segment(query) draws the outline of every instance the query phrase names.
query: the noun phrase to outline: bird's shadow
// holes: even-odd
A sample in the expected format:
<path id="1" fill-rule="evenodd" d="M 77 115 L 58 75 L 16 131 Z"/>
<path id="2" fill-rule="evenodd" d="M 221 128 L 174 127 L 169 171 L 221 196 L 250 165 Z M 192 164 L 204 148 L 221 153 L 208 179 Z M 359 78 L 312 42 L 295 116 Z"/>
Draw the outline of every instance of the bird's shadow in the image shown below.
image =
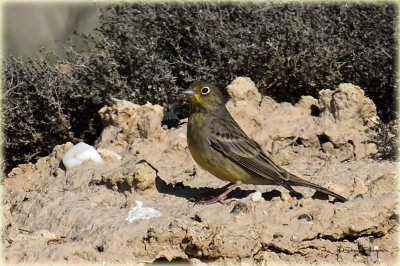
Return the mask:
<path id="1" fill-rule="evenodd" d="M 182 182 L 180 182 L 173 184 L 167 184 L 164 180 L 157 176 L 155 182 L 156 188 L 158 192 L 184 198 L 191 202 L 197 203 L 203 200 L 209 199 L 214 196 L 217 196 L 223 192 L 225 188 L 214 188 L 206 187 L 194 188 L 189 186 L 185 186 Z M 229 193 L 226 198 L 227 200 L 232 199 L 241 199 L 256 191 L 257 190 L 245 190 L 241 188 L 237 188 Z M 283 194 L 279 191 L 275 189 L 261 194 L 265 201 L 270 201 L 274 198 L 280 198 Z M 312 199 L 325 200 L 329 200 L 328 196 L 318 191 L 316 191 L 312 197 Z M 299 199 L 303 198 L 302 194 L 298 192 L 289 192 L 289 196 Z M 337 201 L 335 199 L 333 202 Z"/>
<path id="2" fill-rule="evenodd" d="M 185 186 L 182 182 L 180 182 L 173 184 L 167 184 L 164 180 L 159 177 L 158 173 L 158 169 L 156 168 L 150 163 L 145 160 L 141 160 L 141 161 L 137 163 L 146 162 L 156 173 L 156 178 L 155 182 L 156 188 L 158 192 L 184 198 L 189 201 L 197 203 L 205 199 L 209 199 L 214 196 L 217 196 L 223 192 L 225 188 L 208 188 L 210 187 L 193 188 L 189 186 Z M 243 198 L 256 191 L 254 190 L 244 190 L 240 188 L 236 188 L 236 189 L 229 193 L 226 198 L 229 200 L 234 198 L 239 199 Z M 274 189 L 267 192 L 262 193 L 262 197 L 267 201 L 270 201 L 274 198 L 283 196 L 280 191 Z M 328 196 L 318 191 L 316 191 L 312 198 L 322 200 L 329 200 Z M 302 194 L 298 192 L 289 192 L 289 196 L 299 199 L 303 198 Z M 332 202 L 336 202 L 336 199 Z"/>
<path id="3" fill-rule="evenodd" d="M 158 192 L 184 198 L 192 202 L 198 202 L 205 199 L 209 199 L 213 196 L 217 196 L 223 192 L 223 188 L 212 188 L 208 187 L 194 188 L 189 186 L 185 186 L 182 182 L 180 182 L 173 184 L 167 184 L 164 180 L 157 176 L 155 182 Z M 231 192 L 227 195 L 227 199 L 241 199 L 256 191 L 254 190 L 246 190 L 239 188 L 237 188 Z M 274 189 L 267 192 L 262 193 L 262 197 L 267 201 L 270 201 L 274 198 L 280 198 L 283 194 L 279 191 Z M 293 197 L 295 197 L 298 199 L 302 198 L 302 194 L 290 192 L 289 194 Z M 324 194 L 321 193 L 321 195 L 318 195 L 317 199 L 327 199 Z"/>

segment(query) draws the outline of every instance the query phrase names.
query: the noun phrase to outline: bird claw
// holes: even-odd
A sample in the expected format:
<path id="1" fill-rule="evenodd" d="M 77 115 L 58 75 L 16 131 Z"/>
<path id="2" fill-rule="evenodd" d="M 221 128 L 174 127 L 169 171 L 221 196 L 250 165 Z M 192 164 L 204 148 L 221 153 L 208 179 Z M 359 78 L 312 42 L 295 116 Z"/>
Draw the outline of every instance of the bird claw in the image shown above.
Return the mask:
<path id="1" fill-rule="evenodd" d="M 238 185 L 237 183 L 231 183 L 220 189 L 226 190 L 223 193 L 218 196 L 214 197 L 216 196 L 211 197 L 211 199 L 207 200 L 202 199 L 196 204 L 208 205 L 213 204 L 218 202 L 222 204 L 223 205 L 227 205 L 227 204 L 224 200 L 231 191 L 235 189 Z"/>
<path id="2" fill-rule="evenodd" d="M 210 198 L 212 199 L 206 200 L 203 199 L 196 203 L 196 205 L 198 204 L 205 205 L 209 205 L 217 203 L 221 203 L 223 205 L 227 205 L 227 204 L 224 200 L 225 197 L 214 197 Z"/>

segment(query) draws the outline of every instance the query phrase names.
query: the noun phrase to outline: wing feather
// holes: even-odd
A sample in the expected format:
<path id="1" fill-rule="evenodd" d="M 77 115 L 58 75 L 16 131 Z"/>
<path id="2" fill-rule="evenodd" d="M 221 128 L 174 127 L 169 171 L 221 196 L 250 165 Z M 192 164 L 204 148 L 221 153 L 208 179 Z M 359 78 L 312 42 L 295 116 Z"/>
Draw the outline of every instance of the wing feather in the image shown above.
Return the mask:
<path id="1" fill-rule="evenodd" d="M 216 151 L 220 152 L 246 169 L 260 176 L 270 180 L 278 184 L 288 187 L 287 181 L 289 180 L 289 174 L 277 165 L 270 159 L 266 156 L 259 146 L 246 135 L 234 120 L 229 118 L 227 119 L 220 119 L 217 121 L 212 121 L 209 126 L 210 130 L 209 143 Z"/>

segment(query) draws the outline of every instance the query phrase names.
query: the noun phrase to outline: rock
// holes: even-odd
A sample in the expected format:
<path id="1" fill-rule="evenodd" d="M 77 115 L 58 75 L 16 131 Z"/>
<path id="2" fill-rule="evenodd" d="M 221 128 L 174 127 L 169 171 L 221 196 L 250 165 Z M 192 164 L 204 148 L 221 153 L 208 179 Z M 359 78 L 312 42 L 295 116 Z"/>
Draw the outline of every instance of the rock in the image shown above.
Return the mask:
<path id="1" fill-rule="evenodd" d="M 336 90 L 322 90 L 319 92 L 320 118 L 318 122 L 320 132 L 326 135 L 336 147 L 340 147 L 349 143 L 353 146 L 353 152 L 356 159 L 361 159 L 376 151 L 367 142 L 372 140 L 376 133 L 369 129 L 378 123 L 379 119 L 376 112 L 376 108 L 372 100 L 365 96 L 364 92 L 360 87 L 345 83 L 340 85 Z"/>
<path id="2" fill-rule="evenodd" d="M 120 160 L 122 159 L 120 155 L 117 153 L 111 150 L 107 149 L 99 149 L 97 150 L 99 154 L 100 154 L 103 159 L 107 159 Z"/>
<path id="3" fill-rule="evenodd" d="M 156 172 L 146 163 L 142 163 L 137 165 L 137 169 L 134 178 L 135 188 L 140 191 L 147 190 L 145 189 L 155 188 L 155 186 Z"/>
<path id="4" fill-rule="evenodd" d="M 179 117 L 175 114 L 171 112 L 164 112 L 163 117 L 161 123 L 162 126 L 167 126 L 167 128 L 175 128 L 179 126 L 180 125 L 180 121 Z"/>
<path id="5" fill-rule="evenodd" d="M 322 144 L 322 148 L 325 153 L 332 153 L 334 149 L 334 147 L 332 143 L 330 142 L 326 142 Z"/>
<path id="6" fill-rule="evenodd" d="M 263 198 L 257 201 L 237 202 L 234 206 L 218 204 L 208 205 L 193 204 L 190 199 L 214 196 L 227 182 L 218 179 L 199 167 L 192 159 L 186 143 L 186 125 L 165 130 L 161 126 L 162 108 L 151 104 L 139 105 L 117 100 L 100 112 L 105 126 L 101 136 L 95 143 L 96 148 L 102 151 L 105 161 L 102 165 L 90 164 L 65 171 L 61 159 L 72 143 L 57 146 L 50 155 L 40 159 L 35 163 L 21 165 L 10 172 L 3 182 L 3 255 L 6 263 L 65 263 L 86 264 L 95 262 L 118 263 L 161 263 L 166 261 L 195 263 L 209 261 L 222 264 L 261 264 L 267 261 L 282 264 L 304 263 L 330 264 L 342 259 L 345 264 L 365 263 L 371 256 L 342 252 L 338 255 L 338 250 L 368 248 L 365 236 L 376 236 L 372 246 L 387 251 L 378 253 L 382 263 L 393 264 L 397 255 L 397 228 L 398 222 L 396 178 L 398 174 L 397 162 L 367 160 L 359 160 L 362 148 L 354 137 L 355 132 L 365 139 L 364 156 L 375 149 L 369 141 L 374 132 L 360 125 L 359 120 L 367 120 L 373 112 L 365 117 L 350 105 L 353 115 L 346 113 L 347 104 L 356 105 L 364 101 L 362 93 L 351 86 L 326 93 L 326 99 L 330 98 L 339 111 L 335 120 L 329 110 L 323 109 L 316 98 L 305 96 L 296 105 L 275 102 L 270 97 L 257 94 L 253 83 L 248 79 L 238 79 L 231 90 L 232 98 L 226 106 L 237 121 L 265 152 L 271 151 L 274 142 L 278 162 L 287 170 L 346 197 L 367 191 L 363 199 L 350 200 L 344 203 L 312 198 L 315 190 L 303 187 L 294 187 L 304 198 L 294 200 L 283 186 L 242 184 L 232 195 L 232 201 L 257 190 L 261 190 Z M 160 211 L 163 217 L 148 220 L 138 220 L 131 224 L 125 220 L 137 200 Z M 320 159 L 323 152 L 330 153 L 329 161 Z M 278 159 L 286 156 L 290 154 L 290 160 Z M 342 95 L 337 99 L 335 93 Z"/>
<path id="7" fill-rule="evenodd" d="M 356 194 L 358 195 L 354 196 L 354 200 L 359 199 L 364 199 L 364 198 L 363 194 Z"/>
<path id="8" fill-rule="evenodd" d="M 310 215 L 306 214 L 303 214 L 298 217 L 299 220 L 303 219 L 307 221 L 308 222 L 312 221 L 312 219 Z"/>
<path id="9" fill-rule="evenodd" d="M 258 91 L 253 81 L 249 78 L 242 77 L 238 77 L 229 85 L 227 87 L 227 91 L 236 107 L 241 107 L 245 105 L 259 105 L 262 99 L 261 95 Z"/>
<path id="10" fill-rule="evenodd" d="M 366 194 L 368 192 L 368 188 L 366 187 L 364 183 L 360 178 L 356 177 L 355 179 L 354 177 L 353 192 L 353 193 L 357 195 L 358 194 Z"/>
<path id="11" fill-rule="evenodd" d="M 163 109 L 161 106 L 148 103 L 144 105 L 138 105 L 122 100 L 112 99 L 114 106 L 106 106 L 99 110 L 99 114 L 106 125 L 111 125 L 120 129 L 119 131 L 115 131 L 115 134 L 122 133 L 130 139 L 139 137 L 146 138 L 157 138 L 163 130 L 161 124 L 163 113 Z M 105 135 L 104 131 L 102 135 Z"/>

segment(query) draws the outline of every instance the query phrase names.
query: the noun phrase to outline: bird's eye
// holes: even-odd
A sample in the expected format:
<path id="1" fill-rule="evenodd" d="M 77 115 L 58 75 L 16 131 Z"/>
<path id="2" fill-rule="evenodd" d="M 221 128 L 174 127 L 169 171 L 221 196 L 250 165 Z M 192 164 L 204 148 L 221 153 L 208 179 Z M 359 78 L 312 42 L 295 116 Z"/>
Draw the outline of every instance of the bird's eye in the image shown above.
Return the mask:
<path id="1" fill-rule="evenodd" d="M 209 92 L 210 94 L 210 89 L 208 87 L 204 87 L 201 89 L 201 93 L 204 95 L 208 94 Z"/>

